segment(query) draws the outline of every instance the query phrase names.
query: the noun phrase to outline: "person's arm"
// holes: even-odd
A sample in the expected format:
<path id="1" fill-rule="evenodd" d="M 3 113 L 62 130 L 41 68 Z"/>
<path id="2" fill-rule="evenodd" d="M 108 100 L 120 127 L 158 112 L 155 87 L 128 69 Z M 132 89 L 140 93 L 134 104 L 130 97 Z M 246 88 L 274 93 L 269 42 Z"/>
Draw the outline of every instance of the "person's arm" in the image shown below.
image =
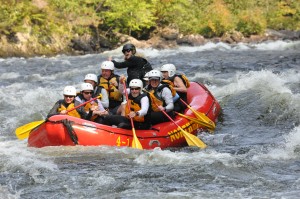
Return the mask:
<path id="1" fill-rule="evenodd" d="M 175 87 L 174 88 L 177 92 L 186 93 L 187 93 L 187 89 L 181 78 L 176 76 L 174 79 L 174 83 Z"/>
<path id="2" fill-rule="evenodd" d="M 137 111 L 138 112 L 138 116 L 143 116 L 147 114 L 149 107 L 149 98 L 146 96 L 144 96 L 141 100 L 141 110 Z"/>
<path id="3" fill-rule="evenodd" d="M 141 58 L 137 56 L 131 56 L 130 58 L 122 62 L 118 62 L 114 60 L 111 61 L 114 63 L 115 68 L 121 69 L 122 68 L 129 68 L 136 69 L 138 70 L 143 68 L 143 67 L 147 62 L 145 63 L 144 59 Z"/>
<path id="4" fill-rule="evenodd" d="M 59 114 L 58 109 L 60 106 L 60 104 L 58 100 L 49 112 L 47 116 L 47 118 L 51 117 L 51 116 Z"/>
<path id="5" fill-rule="evenodd" d="M 97 102 L 98 106 L 96 107 L 94 107 L 92 106 L 89 113 L 92 112 L 92 115 L 100 115 L 98 116 L 106 115 L 108 114 L 107 109 L 106 111 L 102 105 L 101 101 L 98 99 L 97 98 Z"/>
<path id="6" fill-rule="evenodd" d="M 124 84 L 123 81 L 124 83 L 126 79 L 125 76 L 124 77 L 123 75 L 119 77 L 119 83 L 118 88 L 119 92 L 123 94 L 124 96 L 125 94 Z M 129 93 L 127 88 L 127 90 L 128 95 Z"/>
<path id="7" fill-rule="evenodd" d="M 98 99 L 97 98 L 98 107 L 99 111 L 105 111 L 105 110 L 100 100 Z"/>
<path id="8" fill-rule="evenodd" d="M 177 101 L 180 97 L 178 93 L 176 91 L 176 94 L 173 98 L 173 103 Z"/>
<path id="9" fill-rule="evenodd" d="M 87 112 L 89 113 L 85 112 L 84 107 L 85 106 L 82 106 L 76 109 L 76 110 L 80 115 L 82 120 L 83 119 L 90 120 L 92 116 L 92 111 Z M 79 101 L 75 100 L 74 105 L 75 107 L 81 104 Z"/>
<path id="10" fill-rule="evenodd" d="M 100 100 L 104 108 L 108 108 L 109 106 L 109 99 L 107 91 L 103 88 L 101 89 L 101 93 L 102 97 L 101 100 Z"/>
<path id="11" fill-rule="evenodd" d="M 164 89 L 163 87 L 162 93 L 162 97 L 164 100 L 166 104 L 166 106 L 164 107 L 167 112 L 172 111 L 174 108 L 173 98 L 171 90 L 169 88 L 165 87 Z"/>
<path id="12" fill-rule="evenodd" d="M 127 61 L 122 62 L 118 62 L 114 60 L 111 61 L 114 63 L 114 67 L 119 69 L 123 68 L 127 68 L 129 65 Z"/>

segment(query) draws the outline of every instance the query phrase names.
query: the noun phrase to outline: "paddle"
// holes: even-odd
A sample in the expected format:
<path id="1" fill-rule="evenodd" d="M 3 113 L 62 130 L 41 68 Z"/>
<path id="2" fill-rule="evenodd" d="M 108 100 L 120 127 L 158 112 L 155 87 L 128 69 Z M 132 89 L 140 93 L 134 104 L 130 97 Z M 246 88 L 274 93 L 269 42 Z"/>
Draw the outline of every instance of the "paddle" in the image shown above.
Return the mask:
<path id="1" fill-rule="evenodd" d="M 40 125 L 46 121 L 43 120 L 39 120 L 41 121 L 36 121 L 29 123 L 17 128 L 15 132 L 18 139 L 22 140 L 23 139 L 27 138 L 29 135 L 30 131 Z"/>
<path id="2" fill-rule="evenodd" d="M 171 121 L 180 129 L 184 136 L 189 146 L 196 146 L 200 148 L 206 148 L 207 145 L 196 136 L 195 136 L 192 134 L 187 132 L 178 125 L 164 110 L 161 110 L 169 119 Z M 156 106 L 158 105 L 156 104 L 155 104 Z"/>
<path id="3" fill-rule="evenodd" d="M 174 123 L 181 131 L 187 142 L 189 146 L 196 146 L 200 148 L 206 148 L 207 145 L 196 136 L 187 132 L 178 125 L 164 110 L 161 110 L 166 117 L 168 117 L 168 119 Z M 143 89 L 146 92 L 150 94 L 147 90 Z M 154 104 L 158 107 L 158 106 L 155 102 L 154 100 Z"/>
<path id="4" fill-rule="evenodd" d="M 132 129 L 133 135 L 132 148 L 143 149 L 142 145 L 141 144 L 136 135 L 135 129 L 134 126 L 133 120 L 134 119 L 130 118 Z M 125 94 L 127 102 L 128 109 L 130 110 L 130 106 L 128 98 L 128 94 L 127 92 L 126 85 L 125 81 L 123 82 Z"/>
<path id="5" fill-rule="evenodd" d="M 196 116 L 199 120 L 203 121 L 203 124 L 201 124 L 211 130 L 214 130 L 215 128 L 215 123 L 203 113 L 199 112 L 195 110 L 190 106 L 183 100 L 180 97 L 181 102 L 185 104 Z"/>
<path id="6" fill-rule="evenodd" d="M 27 138 L 32 130 L 40 125 L 46 121 L 47 120 L 39 120 L 41 121 L 36 121 L 29 123 L 17 128 L 15 131 L 17 138 L 21 140 Z M 96 99 L 101 97 L 101 95 L 98 96 L 87 101 L 67 111 L 66 113 L 70 112 L 90 102 Z"/>
<path id="7" fill-rule="evenodd" d="M 176 114 L 189 120 L 199 124 L 203 126 L 207 125 L 206 124 L 206 123 L 202 121 L 197 118 L 192 117 L 176 112 L 175 111 Z M 210 131 L 208 132 L 213 132 L 213 129 L 211 129 L 207 127 L 207 129 Z"/>
<path id="8" fill-rule="evenodd" d="M 171 121 L 180 129 L 184 136 L 189 146 L 196 146 L 200 148 L 206 148 L 207 145 L 196 136 L 194 136 L 194 135 L 187 132 L 178 125 L 164 110 L 161 110 L 165 116 L 169 118 L 170 122 Z M 150 95 L 151 93 L 145 89 L 142 90 L 146 92 Z M 158 106 L 154 100 L 153 103 L 157 106 L 158 108 Z"/>

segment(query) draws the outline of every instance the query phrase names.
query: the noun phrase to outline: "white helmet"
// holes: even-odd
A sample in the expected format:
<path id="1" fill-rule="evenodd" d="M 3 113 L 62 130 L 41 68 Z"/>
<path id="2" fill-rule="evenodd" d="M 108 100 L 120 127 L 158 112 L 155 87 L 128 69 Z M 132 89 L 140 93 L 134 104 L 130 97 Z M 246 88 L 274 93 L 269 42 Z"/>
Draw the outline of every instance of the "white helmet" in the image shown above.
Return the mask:
<path id="1" fill-rule="evenodd" d="M 93 84 L 87 83 L 82 83 L 81 86 L 81 91 L 89 91 L 87 90 L 93 91 L 94 89 L 92 85 Z"/>
<path id="2" fill-rule="evenodd" d="M 160 71 L 162 72 L 167 71 L 168 72 L 168 76 L 171 77 L 175 75 L 176 69 L 175 65 L 171 64 L 166 64 L 162 66 Z"/>
<path id="3" fill-rule="evenodd" d="M 129 87 L 138 87 L 142 90 L 139 91 L 142 91 L 143 86 L 143 82 L 139 79 L 132 79 L 129 84 Z"/>
<path id="4" fill-rule="evenodd" d="M 76 96 L 76 88 L 72 86 L 66 86 L 63 91 L 63 95 Z"/>
<path id="5" fill-rule="evenodd" d="M 101 68 L 101 69 L 114 70 L 114 63 L 111 61 L 104 61 L 103 63 L 102 61 Z"/>
<path id="6" fill-rule="evenodd" d="M 144 75 L 143 80 L 148 81 L 149 79 L 149 72 L 148 72 Z"/>
<path id="7" fill-rule="evenodd" d="M 159 79 L 160 82 L 161 80 L 161 72 L 157 70 L 152 70 L 148 72 L 148 74 L 149 80 L 154 79 Z"/>
<path id="8" fill-rule="evenodd" d="M 85 80 L 91 80 L 97 83 L 98 81 L 97 75 L 93 74 L 87 74 L 84 79 Z"/>

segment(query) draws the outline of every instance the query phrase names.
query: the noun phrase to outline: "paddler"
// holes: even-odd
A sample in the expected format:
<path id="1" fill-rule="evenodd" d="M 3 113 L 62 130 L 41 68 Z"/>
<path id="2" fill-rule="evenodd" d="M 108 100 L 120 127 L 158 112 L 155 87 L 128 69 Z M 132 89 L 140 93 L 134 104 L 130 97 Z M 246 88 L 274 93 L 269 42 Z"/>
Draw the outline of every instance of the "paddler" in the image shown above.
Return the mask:
<path id="1" fill-rule="evenodd" d="M 161 79 L 161 72 L 157 70 L 151 70 L 148 74 L 149 81 L 149 85 L 145 87 L 145 91 L 149 94 L 151 102 L 151 121 L 153 125 L 158 123 L 165 122 L 169 121 L 169 118 L 161 111 L 165 111 L 169 116 L 174 117 L 175 115 L 173 110 L 174 108 L 173 98 L 173 94 L 169 86 L 169 85 L 160 83 Z"/>
<path id="2" fill-rule="evenodd" d="M 121 69 L 122 68 L 127 68 L 127 73 L 128 79 L 127 77 L 127 82 L 129 82 L 133 79 L 138 79 L 142 80 L 146 73 L 153 69 L 152 68 L 151 64 L 144 58 L 139 56 L 134 55 L 136 54 L 136 48 L 133 44 L 129 43 L 124 45 L 122 49 L 122 53 L 124 54 L 124 61 L 122 62 L 118 62 L 114 60 L 113 61 L 111 57 L 108 59 L 111 60 L 114 64 L 115 68 Z M 146 85 L 144 81 L 143 83 L 144 87 Z"/>
<path id="3" fill-rule="evenodd" d="M 127 102 L 122 103 L 122 115 L 109 115 L 104 117 L 104 124 L 109 125 L 115 125 L 119 128 L 130 129 L 132 128 L 130 118 L 134 119 L 133 120 L 134 126 L 137 129 L 149 129 L 151 125 L 149 103 L 149 99 L 147 95 L 147 94 L 142 92 L 143 86 L 143 82 L 139 79 L 134 79 L 130 81 L 129 86 L 129 90 L 127 90 L 129 103 Z M 131 107 L 128 107 L 128 103 L 129 105 Z"/>
<path id="4" fill-rule="evenodd" d="M 84 107 L 80 107 L 76 109 L 69 112 L 67 112 L 80 104 L 79 102 L 75 101 L 76 92 L 76 88 L 72 86 L 66 86 L 63 90 L 63 99 L 60 100 L 56 102 L 52 109 L 50 111 L 47 116 L 47 118 L 51 117 L 53 115 L 57 115 L 61 114 L 63 115 L 67 114 L 67 115 L 75 117 L 89 120 L 90 119 L 92 115 L 92 111 L 91 111 L 87 113 L 84 109 Z"/>
<path id="5" fill-rule="evenodd" d="M 162 81 L 163 84 L 168 84 L 173 87 L 173 88 L 178 94 L 180 98 L 186 102 L 187 102 L 187 88 L 188 88 L 190 84 L 188 79 L 187 78 L 184 74 L 176 74 L 176 68 L 174 64 L 166 64 L 162 66 L 160 70 L 162 73 L 163 78 Z M 178 112 L 183 112 L 186 108 L 186 107 L 181 101 L 178 97 L 176 101 L 174 101 L 174 106 L 175 106 L 174 110 Z"/>
<path id="6" fill-rule="evenodd" d="M 90 120 L 93 121 L 100 123 L 102 122 L 102 117 L 103 115 L 107 115 L 108 113 L 104 108 L 100 100 L 98 99 L 96 99 L 92 101 L 85 104 L 84 107 L 85 112 L 88 113 L 91 111 L 93 112 L 93 115 Z M 92 99 L 92 95 L 94 94 L 94 90 L 93 86 L 89 83 L 82 83 L 81 86 L 81 91 L 79 95 L 77 97 L 76 95 L 75 101 L 80 103 L 78 104 L 80 104 L 84 103 Z"/>

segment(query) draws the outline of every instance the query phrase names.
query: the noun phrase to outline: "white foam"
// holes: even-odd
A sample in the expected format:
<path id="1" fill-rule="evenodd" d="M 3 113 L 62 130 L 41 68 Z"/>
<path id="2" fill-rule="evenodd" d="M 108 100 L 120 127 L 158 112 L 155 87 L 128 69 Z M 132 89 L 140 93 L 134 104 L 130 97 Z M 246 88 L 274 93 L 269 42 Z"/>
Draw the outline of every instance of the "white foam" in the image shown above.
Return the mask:
<path id="1" fill-rule="evenodd" d="M 6 80 L 13 79 L 20 77 L 20 74 L 15 72 L 12 72 L 8 73 L 4 73 L 0 75 L 0 79 L 2 80 Z"/>
<path id="2" fill-rule="evenodd" d="M 253 50 L 262 50 L 260 51 L 269 50 L 276 50 L 281 51 L 279 50 L 294 49 L 300 49 L 300 41 L 285 41 L 279 40 L 277 41 L 268 41 L 257 44 L 245 43 L 229 44 L 222 42 L 215 43 L 209 42 L 203 45 L 197 46 L 178 46 L 177 48 L 163 49 L 160 50 L 151 48 L 137 48 L 137 52 L 143 56 L 150 58 L 155 58 L 178 54 L 179 53 L 192 53 L 197 52 L 214 50 L 225 51 L 230 51 Z M 106 51 L 102 54 L 108 56 L 113 56 L 114 59 L 119 60 L 123 60 L 122 46 L 118 48 L 110 51 Z"/>
<path id="3" fill-rule="evenodd" d="M 300 42 L 300 41 L 285 41 L 280 40 L 276 41 L 273 41 L 265 42 L 257 44 L 250 44 L 250 46 L 256 49 L 261 50 L 276 50 L 280 51 L 288 49 L 294 49 L 299 48 Z"/>
<path id="4" fill-rule="evenodd" d="M 1 165 L 0 167 L 7 171 L 14 173 L 15 170 L 22 170 L 22 171 L 31 173 L 34 172 L 38 172 L 39 169 L 44 169 L 53 171 L 58 169 L 57 165 L 50 161 L 45 159 L 45 158 L 39 156 L 38 154 L 34 153 L 34 148 L 32 152 L 31 150 L 32 149 L 27 147 L 27 141 L 25 140 L 22 141 L 18 140 L 13 140 L 15 141 L 10 141 L 0 142 L 0 153 L 2 154 L 0 163 Z"/>
<path id="5" fill-rule="evenodd" d="M 285 85 L 288 81 L 288 79 L 286 79 L 286 75 L 283 74 L 279 75 L 275 74 L 271 71 L 267 70 L 263 70 L 261 71 L 251 71 L 245 74 L 243 73 L 236 73 L 236 75 L 232 78 L 227 79 L 227 84 L 224 86 L 214 89 L 214 93 L 216 93 L 217 97 L 225 96 L 235 94 L 242 91 L 246 90 L 253 89 L 260 91 L 263 93 L 272 91 L 278 93 L 287 93 L 291 94 L 292 93 L 290 89 Z"/>
<path id="6" fill-rule="evenodd" d="M 135 158 L 135 162 L 142 165 L 185 165 L 198 164 L 199 166 L 202 164 L 204 165 L 213 163 L 217 160 L 221 162 L 225 165 L 230 165 L 233 159 L 234 161 L 234 157 L 230 154 L 226 153 L 219 153 L 215 151 L 211 150 L 196 152 L 192 153 L 180 152 L 173 152 L 166 150 L 161 150 L 158 148 L 155 149 L 141 154 Z"/>
<path id="7" fill-rule="evenodd" d="M 291 132 L 284 136 L 283 141 L 286 141 L 282 143 L 281 144 L 281 145 L 271 149 L 268 153 L 264 154 L 259 154 L 253 157 L 254 160 L 264 160 L 266 159 L 271 160 L 269 159 L 278 160 L 298 159 L 299 159 L 300 155 L 300 126 L 296 126 Z"/>
<path id="8" fill-rule="evenodd" d="M 9 191 L 9 187 L 7 186 L 1 186 L 0 184 L 0 198 L 3 199 L 17 199 L 21 198 L 20 195 L 21 195 L 21 191 L 19 191 L 14 194 L 13 194 Z"/>

